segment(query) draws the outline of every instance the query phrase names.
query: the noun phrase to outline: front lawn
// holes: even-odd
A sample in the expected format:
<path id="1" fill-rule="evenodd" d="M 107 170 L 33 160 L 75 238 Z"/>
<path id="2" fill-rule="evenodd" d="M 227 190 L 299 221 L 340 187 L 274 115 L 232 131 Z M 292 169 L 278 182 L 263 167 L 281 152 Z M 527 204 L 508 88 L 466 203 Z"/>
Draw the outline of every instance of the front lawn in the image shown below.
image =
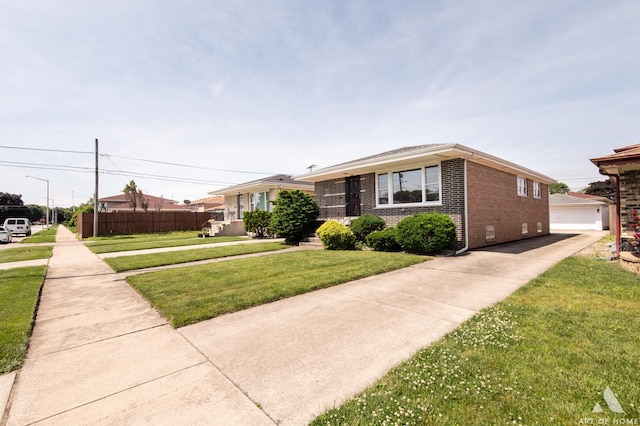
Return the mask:
<path id="1" fill-rule="evenodd" d="M 151 302 L 169 321 L 176 328 L 228 313 L 277 300 L 423 262 L 429 258 L 409 254 L 366 251 L 329 251 L 312 250 L 286 253 L 249 259 L 242 259 L 212 264 L 154 272 L 128 277 L 126 281 Z"/>
<path id="2" fill-rule="evenodd" d="M 44 229 L 35 233 L 30 236 L 25 238 L 20 242 L 21 244 L 30 243 L 55 243 L 58 226 L 57 225 L 46 229 Z"/>
<path id="3" fill-rule="evenodd" d="M 124 256 L 103 259 L 107 264 L 117 272 L 184 263 L 210 259 L 221 258 L 256 253 L 280 250 L 291 247 L 284 244 L 276 242 L 266 242 L 264 243 L 244 244 L 179 251 L 165 252 L 149 254 Z"/>
<path id="4" fill-rule="evenodd" d="M 173 232 L 150 234 L 139 234 L 92 238 L 86 241 L 86 245 L 92 252 L 97 254 L 158 248 L 208 244 L 236 241 L 246 241 L 248 237 L 222 237 L 198 238 L 198 232 L 194 231 L 184 231 L 180 232 Z"/>
<path id="5" fill-rule="evenodd" d="M 398 366 L 371 387 L 341 406 L 318 417 L 312 425 L 416 425 L 431 424 L 456 425 L 541 424 L 640 424 L 640 375 L 638 371 L 640 356 L 640 276 L 621 270 L 618 264 L 570 256 L 500 303 L 483 311 L 436 343 L 419 351 L 415 356 Z M 604 397 L 608 386 L 625 412 L 619 414 L 610 393 Z"/>
<path id="6" fill-rule="evenodd" d="M 21 246 L 15 248 L 0 250 L 0 263 L 5 263 L 41 259 L 46 259 L 52 256 L 53 248 L 52 246 Z"/>
<path id="7" fill-rule="evenodd" d="M 47 269 L 44 265 L 40 267 L 15 268 L 7 270 L 0 270 L 0 374 L 12 371 L 21 367 L 28 347 L 28 343 L 32 329 L 40 291 L 45 278 Z"/>

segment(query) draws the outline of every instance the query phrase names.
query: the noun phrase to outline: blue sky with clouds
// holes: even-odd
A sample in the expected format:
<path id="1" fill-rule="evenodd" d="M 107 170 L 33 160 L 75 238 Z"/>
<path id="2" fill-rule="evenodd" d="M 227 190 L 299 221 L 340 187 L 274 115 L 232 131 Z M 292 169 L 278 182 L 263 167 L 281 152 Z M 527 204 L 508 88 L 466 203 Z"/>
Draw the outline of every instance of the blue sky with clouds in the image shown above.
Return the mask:
<path id="1" fill-rule="evenodd" d="M 459 143 L 528 167 L 579 189 L 600 178 L 589 158 L 610 154 L 615 148 L 640 142 L 640 3 L 636 1 L 393 1 L 240 1 L 166 0 L 108 1 L 66 0 L 50 2 L 0 1 L 0 146 L 93 152 L 95 137 L 100 140 L 100 196 L 116 195 L 133 178 L 145 193 L 182 200 L 204 198 L 209 191 L 264 176 L 248 172 L 303 174 L 309 165 L 327 166 L 405 146 L 447 142 Z M 93 155 L 0 148 L 0 191 L 21 194 L 25 203 L 45 205 L 44 183 L 24 175 L 49 179 L 54 203 L 62 207 L 87 201 L 93 195 Z M 131 158 L 196 166 L 186 167 L 135 160 Z"/>

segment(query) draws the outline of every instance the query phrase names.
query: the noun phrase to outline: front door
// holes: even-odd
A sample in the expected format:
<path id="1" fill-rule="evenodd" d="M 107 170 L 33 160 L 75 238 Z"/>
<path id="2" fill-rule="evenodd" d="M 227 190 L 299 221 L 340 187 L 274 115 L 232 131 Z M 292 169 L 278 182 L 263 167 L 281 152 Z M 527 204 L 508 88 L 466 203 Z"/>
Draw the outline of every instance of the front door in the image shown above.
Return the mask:
<path id="1" fill-rule="evenodd" d="M 360 176 L 355 176 L 353 177 L 347 177 L 345 185 L 346 201 L 346 216 L 350 217 L 357 216 L 361 216 L 360 185 Z"/>

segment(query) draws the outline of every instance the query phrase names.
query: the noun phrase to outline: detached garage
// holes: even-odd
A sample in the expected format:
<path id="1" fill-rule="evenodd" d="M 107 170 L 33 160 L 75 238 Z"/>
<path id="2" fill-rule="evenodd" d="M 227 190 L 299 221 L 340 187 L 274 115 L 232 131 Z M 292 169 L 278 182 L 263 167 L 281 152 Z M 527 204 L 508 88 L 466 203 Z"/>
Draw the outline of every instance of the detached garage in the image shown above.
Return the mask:
<path id="1" fill-rule="evenodd" d="M 608 199 L 584 194 L 570 192 L 566 194 L 551 194 L 549 198 L 550 230 L 605 230 L 609 229 L 609 205 L 612 204 Z"/>

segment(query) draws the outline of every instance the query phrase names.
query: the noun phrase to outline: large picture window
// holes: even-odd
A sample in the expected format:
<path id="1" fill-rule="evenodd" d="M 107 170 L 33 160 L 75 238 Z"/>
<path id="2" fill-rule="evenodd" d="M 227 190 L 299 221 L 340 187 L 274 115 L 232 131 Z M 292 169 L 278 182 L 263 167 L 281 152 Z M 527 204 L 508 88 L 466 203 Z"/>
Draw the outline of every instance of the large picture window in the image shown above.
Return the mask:
<path id="1" fill-rule="evenodd" d="M 439 203 L 441 198 L 440 169 L 439 165 L 427 166 L 427 167 L 379 173 L 376 180 L 377 206 L 388 206 L 414 204 L 435 204 Z"/>
<path id="2" fill-rule="evenodd" d="M 393 204 L 417 203 L 421 203 L 423 199 L 422 183 L 422 171 L 419 169 L 397 172 L 393 173 Z"/>

